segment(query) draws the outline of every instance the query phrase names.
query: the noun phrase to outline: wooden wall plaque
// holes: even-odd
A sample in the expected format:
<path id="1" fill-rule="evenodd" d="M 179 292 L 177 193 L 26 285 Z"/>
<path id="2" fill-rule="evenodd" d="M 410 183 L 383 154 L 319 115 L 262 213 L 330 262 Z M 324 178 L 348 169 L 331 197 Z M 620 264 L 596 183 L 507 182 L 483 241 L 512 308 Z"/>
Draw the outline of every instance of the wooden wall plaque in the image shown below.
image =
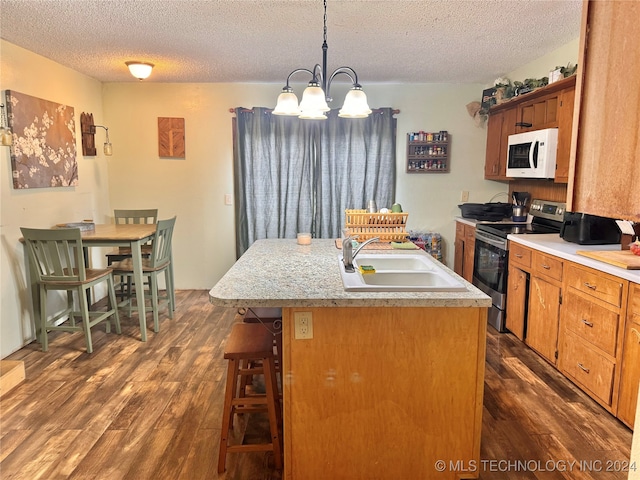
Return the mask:
<path id="1" fill-rule="evenodd" d="M 82 112 L 81 115 L 81 123 L 82 145 L 83 156 L 96 156 L 97 154 L 95 143 L 95 129 L 94 125 L 93 114 Z"/>
<path id="2" fill-rule="evenodd" d="M 185 122 L 184 118 L 180 118 L 158 117 L 158 145 L 160 157 L 185 158 Z"/>

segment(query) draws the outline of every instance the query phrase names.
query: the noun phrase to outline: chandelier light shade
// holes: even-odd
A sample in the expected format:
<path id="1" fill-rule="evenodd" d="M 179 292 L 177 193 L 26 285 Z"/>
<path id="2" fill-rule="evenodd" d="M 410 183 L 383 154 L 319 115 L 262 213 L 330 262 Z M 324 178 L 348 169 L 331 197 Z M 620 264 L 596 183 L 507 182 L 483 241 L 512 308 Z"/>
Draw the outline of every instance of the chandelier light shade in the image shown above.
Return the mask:
<path id="1" fill-rule="evenodd" d="M 125 63 L 128 67 L 131 74 L 136 78 L 142 80 L 148 78 L 154 66 L 153 64 L 149 63 L 142 62 L 136 61 L 129 61 Z"/>
<path id="2" fill-rule="evenodd" d="M 287 76 L 286 84 L 278 98 L 276 106 L 272 113 L 276 115 L 297 116 L 302 119 L 327 119 L 326 114 L 330 109 L 328 105 L 332 100 L 330 93 L 330 87 L 333 80 L 337 75 L 343 74 L 349 77 L 353 86 L 346 96 L 344 104 L 339 112 L 339 116 L 345 118 L 364 118 L 373 113 L 368 105 L 366 95 L 358 81 L 357 73 L 350 67 L 341 67 L 337 69 L 327 78 L 327 53 L 328 49 L 327 40 L 327 3 L 324 1 L 323 59 L 322 65 L 316 64 L 312 70 L 301 68 L 293 71 Z M 298 105 L 298 99 L 290 86 L 290 77 L 300 72 L 304 72 L 311 75 L 311 80 L 303 93 L 302 101 Z"/>

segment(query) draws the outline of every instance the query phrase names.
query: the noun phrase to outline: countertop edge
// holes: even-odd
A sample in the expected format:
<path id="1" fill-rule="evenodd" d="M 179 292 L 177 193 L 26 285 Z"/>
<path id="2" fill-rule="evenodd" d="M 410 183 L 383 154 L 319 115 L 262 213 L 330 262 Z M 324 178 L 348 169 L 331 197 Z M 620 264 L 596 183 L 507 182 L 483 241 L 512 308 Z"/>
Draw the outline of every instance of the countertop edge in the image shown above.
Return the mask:
<path id="1" fill-rule="evenodd" d="M 465 291 L 407 291 L 361 292 L 345 291 L 339 268 L 341 251 L 336 248 L 334 239 L 314 239 L 310 245 L 300 246 L 292 239 L 264 239 L 257 241 L 242 255 L 209 292 L 211 304 L 223 307 L 320 307 L 440 307 L 463 308 L 486 308 L 491 306 L 491 298 L 422 250 L 395 250 L 393 255 L 423 255 L 438 268 L 465 285 Z M 371 255 L 383 255 L 382 251 L 371 250 Z"/>
<path id="2" fill-rule="evenodd" d="M 578 251 L 616 251 L 621 249 L 620 245 L 616 244 L 612 245 L 583 245 L 567 242 L 560 238 L 558 234 L 547 234 L 519 235 L 508 235 L 508 240 L 575 263 L 584 266 L 636 283 L 640 283 L 640 270 L 629 270 L 619 267 L 584 256 L 574 253 Z"/>

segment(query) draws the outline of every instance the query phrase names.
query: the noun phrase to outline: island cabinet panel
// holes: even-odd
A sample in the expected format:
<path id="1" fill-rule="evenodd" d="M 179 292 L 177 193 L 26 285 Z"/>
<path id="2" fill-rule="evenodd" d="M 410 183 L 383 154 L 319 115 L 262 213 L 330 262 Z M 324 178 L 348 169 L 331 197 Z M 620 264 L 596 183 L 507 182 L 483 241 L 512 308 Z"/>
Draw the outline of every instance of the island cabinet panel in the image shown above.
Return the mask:
<path id="1" fill-rule="evenodd" d="M 459 479 L 459 473 L 447 468 L 440 472 L 435 468 L 437 460 L 479 464 L 484 373 L 485 363 L 486 308 L 343 307 L 327 308 L 296 308 L 283 308 L 284 395 L 285 451 L 285 480 L 310 480 L 371 478 L 380 479 Z M 292 318 L 295 311 L 311 311 L 313 326 L 313 339 L 295 339 Z M 463 478 L 477 478 L 477 473 L 469 475 Z"/>
<path id="2" fill-rule="evenodd" d="M 634 428 L 636 410 L 636 406 L 638 402 L 638 391 L 640 380 L 640 285 L 636 284 L 632 284 L 629 296 L 627 315 L 627 323 L 622 354 L 622 368 L 618 402 L 618 418 L 631 428 Z"/>

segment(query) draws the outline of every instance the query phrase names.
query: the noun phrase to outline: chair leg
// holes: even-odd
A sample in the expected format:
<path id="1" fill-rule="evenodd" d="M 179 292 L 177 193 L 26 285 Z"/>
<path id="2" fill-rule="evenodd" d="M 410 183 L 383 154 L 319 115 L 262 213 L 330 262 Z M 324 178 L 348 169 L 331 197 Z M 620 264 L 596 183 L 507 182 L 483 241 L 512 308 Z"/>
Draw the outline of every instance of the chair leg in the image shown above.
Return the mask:
<path id="1" fill-rule="evenodd" d="M 66 291 L 67 297 L 67 307 L 70 313 L 69 315 L 70 317 L 70 323 L 72 326 L 76 326 L 76 322 L 75 317 L 73 314 L 73 292 L 72 290 L 68 290 Z"/>
<path id="2" fill-rule="evenodd" d="M 173 313 L 175 310 L 173 288 L 174 290 L 173 284 L 173 280 L 168 267 L 165 271 L 165 279 L 167 298 L 168 302 L 169 318 L 173 320 Z"/>
<path id="3" fill-rule="evenodd" d="M 45 287 L 39 285 L 38 287 L 40 299 L 40 340 L 42 351 L 44 352 L 48 351 L 48 343 L 47 320 L 46 306 L 47 296 L 47 291 Z"/>
<path id="4" fill-rule="evenodd" d="M 78 294 L 80 307 L 80 311 L 82 315 L 83 328 L 84 332 L 87 350 L 87 353 L 92 353 L 92 340 L 91 335 L 89 314 L 88 303 L 86 295 L 84 295 L 84 289 L 78 289 Z"/>
<path id="5" fill-rule="evenodd" d="M 155 272 L 149 276 L 149 286 L 151 294 L 151 299 L 153 315 L 154 327 L 154 332 L 158 333 L 159 329 L 159 324 L 158 301 L 158 285 L 157 276 Z"/>
<path id="6" fill-rule="evenodd" d="M 115 319 L 116 333 L 121 335 L 121 327 L 118 310 L 118 306 L 114 282 L 115 282 L 113 276 L 107 279 L 108 284 L 110 303 L 110 307 L 113 311 L 112 315 Z M 108 325 L 109 325 L 111 320 L 108 320 Z"/>

